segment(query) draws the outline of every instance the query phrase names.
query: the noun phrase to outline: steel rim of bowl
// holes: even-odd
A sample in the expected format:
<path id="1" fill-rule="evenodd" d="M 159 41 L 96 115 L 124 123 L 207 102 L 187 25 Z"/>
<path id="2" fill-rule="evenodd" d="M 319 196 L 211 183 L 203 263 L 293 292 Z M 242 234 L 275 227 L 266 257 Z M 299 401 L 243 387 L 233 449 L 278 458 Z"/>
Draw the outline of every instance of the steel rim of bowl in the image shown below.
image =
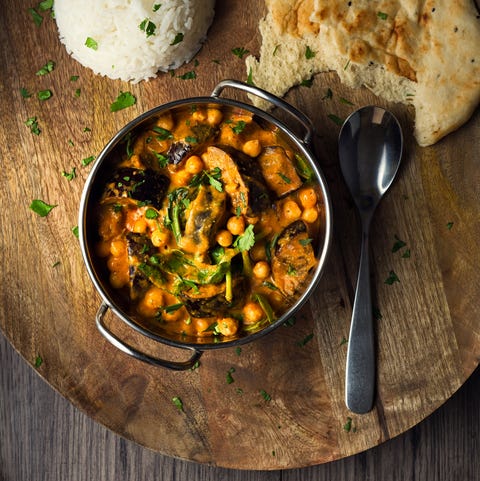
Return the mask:
<path id="1" fill-rule="evenodd" d="M 96 161 L 86 180 L 81 197 L 79 211 L 79 237 L 82 256 L 90 278 L 102 300 L 120 320 L 139 333 L 151 339 L 172 347 L 188 349 L 206 350 L 238 346 L 247 343 L 252 342 L 274 330 L 295 314 L 301 308 L 316 289 L 323 273 L 331 244 L 332 236 L 332 212 L 331 199 L 325 177 L 317 163 L 316 158 L 309 145 L 300 140 L 287 125 L 267 112 L 256 107 L 239 101 L 226 98 L 204 96 L 182 99 L 163 104 L 143 113 L 128 123 L 114 135 L 101 151 Z M 95 183 L 95 179 L 112 150 L 131 132 L 141 125 L 160 113 L 180 107 L 196 104 L 205 104 L 226 106 L 244 109 L 258 116 L 277 127 L 309 161 L 309 165 L 313 169 L 321 190 L 325 214 L 324 236 L 319 249 L 317 266 L 307 287 L 294 304 L 274 322 L 255 332 L 235 339 L 218 342 L 211 342 L 199 343 L 171 339 L 153 332 L 140 324 L 125 313 L 111 297 L 104 287 L 97 274 L 92 261 L 91 249 L 87 241 L 87 219 L 88 203 Z"/>

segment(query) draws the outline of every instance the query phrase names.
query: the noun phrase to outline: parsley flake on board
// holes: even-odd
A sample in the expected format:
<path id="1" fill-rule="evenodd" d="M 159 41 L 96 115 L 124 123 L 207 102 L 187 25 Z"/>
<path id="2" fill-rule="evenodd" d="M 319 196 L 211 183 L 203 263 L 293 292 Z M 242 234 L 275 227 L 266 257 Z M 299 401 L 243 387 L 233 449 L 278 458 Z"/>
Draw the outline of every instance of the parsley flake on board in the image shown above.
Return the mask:
<path id="1" fill-rule="evenodd" d="M 300 347 L 302 347 L 306 345 L 307 343 L 313 339 L 314 335 L 313 333 L 310 333 L 303 339 L 297 343 Z"/>
<path id="2" fill-rule="evenodd" d="M 30 128 L 31 132 L 36 135 L 40 135 L 41 131 L 38 125 L 37 117 L 30 117 L 24 122 L 26 126 Z"/>
<path id="3" fill-rule="evenodd" d="M 346 432 L 350 432 L 352 428 L 352 419 L 351 417 L 347 417 L 347 420 L 343 427 L 343 428 Z"/>
<path id="4" fill-rule="evenodd" d="M 183 403 L 180 397 L 176 396 L 172 397 L 172 402 L 177 408 L 178 409 L 183 412 L 184 410 Z"/>
<path id="5" fill-rule="evenodd" d="M 406 246 L 406 243 L 402 240 L 396 235 L 395 236 L 395 242 L 392 248 L 392 253 L 394 253 Z"/>
<path id="6" fill-rule="evenodd" d="M 40 27 L 43 21 L 43 17 L 33 8 L 28 8 L 27 12 L 31 15 L 32 19 L 37 27 Z"/>
<path id="7" fill-rule="evenodd" d="M 51 98 L 53 94 L 52 94 L 51 90 L 47 89 L 38 92 L 37 96 L 39 100 L 43 101 L 47 100 Z"/>
<path id="8" fill-rule="evenodd" d="M 272 399 L 270 394 L 265 391 L 266 390 L 261 389 L 260 392 L 261 395 L 266 402 L 268 402 Z"/>
<path id="9" fill-rule="evenodd" d="M 51 60 L 44 65 L 44 66 L 39 69 L 36 73 L 37 76 L 41 76 L 46 75 L 53 71 L 55 67 L 55 62 Z"/>
<path id="10" fill-rule="evenodd" d="M 227 371 L 226 378 L 226 380 L 227 384 L 231 384 L 234 383 L 234 379 L 232 375 L 235 371 L 235 369 L 236 368 L 232 367 Z"/>
<path id="11" fill-rule="evenodd" d="M 152 8 L 153 12 L 155 12 L 159 10 L 160 7 L 161 9 L 162 4 L 154 4 Z"/>
<path id="12" fill-rule="evenodd" d="M 82 162 L 82 166 L 86 166 L 88 165 L 95 160 L 95 156 L 92 155 L 92 156 L 87 157 L 82 159 L 81 164 Z"/>
<path id="13" fill-rule="evenodd" d="M 328 118 L 338 125 L 341 126 L 343 125 L 344 120 L 337 116 L 338 115 L 332 114 L 328 114 Z"/>
<path id="14" fill-rule="evenodd" d="M 388 16 L 389 15 L 383 12 L 379 11 L 378 13 L 377 11 L 377 15 L 380 19 L 384 20 L 387 20 Z"/>
<path id="15" fill-rule="evenodd" d="M 396 282 L 400 282 L 399 278 L 393 270 L 392 269 L 389 273 L 389 275 L 385 281 L 385 284 L 391 285 L 395 283 Z"/>
<path id="16" fill-rule="evenodd" d="M 74 166 L 70 172 L 62 171 L 62 176 L 66 178 L 68 181 L 72 181 L 76 176 L 76 169 Z"/>
<path id="17" fill-rule="evenodd" d="M 117 98 L 110 106 L 110 111 L 112 112 L 116 112 L 123 109 L 130 107 L 136 104 L 136 97 L 134 96 L 129 92 L 120 92 L 120 93 Z"/>
<path id="18" fill-rule="evenodd" d="M 56 207 L 58 205 L 52 205 L 48 204 L 42 200 L 38 199 L 34 199 L 29 206 L 31 210 L 41 217 L 45 217 L 50 213 L 52 209 Z"/>
<path id="19" fill-rule="evenodd" d="M 231 50 L 233 54 L 241 59 L 243 59 L 243 57 L 249 53 L 249 50 L 244 48 L 245 47 L 236 47 Z"/>
<path id="20" fill-rule="evenodd" d="M 85 46 L 93 50 L 98 50 L 98 45 L 97 41 L 90 37 L 87 37 L 85 42 Z"/>
<path id="21" fill-rule="evenodd" d="M 191 80 L 196 79 L 196 72 L 194 71 L 190 71 L 188 72 L 187 72 L 182 75 L 176 77 L 182 80 Z"/>
<path id="22" fill-rule="evenodd" d="M 35 360 L 35 364 L 34 364 L 37 369 L 42 365 L 43 361 L 42 357 L 39 355 L 37 355 Z"/>
<path id="23" fill-rule="evenodd" d="M 22 97 L 26 99 L 26 98 L 30 98 L 32 95 L 33 94 L 29 93 L 27 89 L 23 87 L 21 88 L 20 89 L 20 93 Z"/>

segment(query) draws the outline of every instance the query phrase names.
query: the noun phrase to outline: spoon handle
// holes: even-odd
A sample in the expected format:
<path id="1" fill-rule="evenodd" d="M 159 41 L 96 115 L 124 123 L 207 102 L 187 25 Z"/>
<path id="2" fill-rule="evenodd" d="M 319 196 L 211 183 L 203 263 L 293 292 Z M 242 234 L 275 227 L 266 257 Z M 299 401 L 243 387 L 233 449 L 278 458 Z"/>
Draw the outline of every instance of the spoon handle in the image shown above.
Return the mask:
<path id="1" fill-rule="evenodd" d="M 370 280 L 369 245 L 368 229 L 363 228 L 360 262 L 352 316 L 350 330 L 347 356 L 345 397 L 346 405 L 352 412 L 360 414 L 366 413 L 372 409 L 374 397 L 375 383 L 375 358 L 374 335 Z"/>

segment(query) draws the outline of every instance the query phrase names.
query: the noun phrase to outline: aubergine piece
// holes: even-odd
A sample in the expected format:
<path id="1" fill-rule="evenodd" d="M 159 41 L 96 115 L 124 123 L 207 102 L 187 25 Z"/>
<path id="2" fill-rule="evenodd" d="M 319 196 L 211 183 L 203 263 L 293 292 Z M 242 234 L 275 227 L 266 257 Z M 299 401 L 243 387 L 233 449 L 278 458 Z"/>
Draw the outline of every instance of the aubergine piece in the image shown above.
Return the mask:
<path id="1" fill-rule="evenodd" d="M 224 191 L 220 192 L 211 185 L 201 185 L 195 198 L 189 202 L 189 206 L 185 212 L 185 229 L 183 234 L 179 241 L 179 245 L 184 251 L 194 254 L 204 254 L 209 250 L 213 239 L 226 214 L 226 195 Z"/>
<path id="2" fill-rule="evenodd" d="M 306 225 L 303 221 L 297 220 L 289 225 L 283 230 L 278 238 L 272 258 L 271 266 L 273 279 L 275 283 L 284 294 L 288 296 L 292 296 L 301 290 L 304 286 L 309 276 L 310 270 L 315 266 L 317 262 Z"/>
<path id="3" fill-rule="evenodd" d="M 185 158 L 194 153 L 198 147 L 216 136 L 219 129 L 207 124 L 197 124 L 190 127 L 191 135 L 186 136 L 184 139 L 172 142 L 168 150 L 167 155 L 169 163 L 176 165 L 180 163 Z"/>
<path id="4" fill-rule="evenodd" d="M 269 146 L 264 148 L 258 159 L 259 164 L 264 178 L 269 188 L 279 197 L 281 197 L 301 187 L 302 181 L 298 175 L 294 164 L 283 147 L 279 146 Z"/>
<path id="5" fill-rule="evenodd" d="M 154 274 L 148 264 L 149 257 L 155 253 L 155 249 L 149 238 L 140 234 L 130 232 L 126 235 L 129 272 L 129 278 L 130 298 L 133 300 L 139 299 L 152 284 L 151 279 Z"/>
<path id="6" fill-rule="evenodd" d="M 245 285 L 243 278 L 233 278 L 233 297 L 232 301 L 228 301 L 225 297 L 226 287 L 226 283 L 224 282 L 217 284 L 200 285 L 193 289 L 184 290 L 177 295 L 185 306 L 187 310 L 192 317 L 202 318 L 217 317 L 226 313 L 230 308 L 234 307 L 244 300 L 246 294 Z"/>
<path id="7" fill-rule="evenodd" d="M 161 208 L 162 202 L 167 192 L 170 182 L 168 177 L 152 169 L 139 169 L 128 167 L 122 167 L 116 170 L 107 183 L 105 190 L 104 197 L 123 197 L 150 204 L 157 209 Z"/>
<path id="8" fill-rule="evenodd" d="M 271 205 L 270 193 L 264 183 L 262 175 L 257 163 L 252 159 L 240 152 L 230 147 L 224 146 L 220 147 L 216 146 L 209 146 L 202 156 L 202 159 L 209 170 L 219 168 L 221 172 L 221 177 L 226 191 L 230 197 L 233 209 L 237 214 L 241 214 L 249 217 L 254 216 L 267 208 Z"/>

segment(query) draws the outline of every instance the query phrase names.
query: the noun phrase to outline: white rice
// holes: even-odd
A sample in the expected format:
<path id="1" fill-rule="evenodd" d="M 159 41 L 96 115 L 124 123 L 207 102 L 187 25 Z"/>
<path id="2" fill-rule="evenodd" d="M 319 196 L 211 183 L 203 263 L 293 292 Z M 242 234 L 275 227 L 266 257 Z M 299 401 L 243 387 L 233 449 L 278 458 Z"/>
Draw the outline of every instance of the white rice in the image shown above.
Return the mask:
<path id="1" fill-rule="evenodd" d="M 156 76 L 157 72 L 174 69 L 187 62 L 197 53 L 206 37 L 207 31 L 213 19 L 215 0 L 56 0 L 54 5 L 55 13 L 60 39 L 73 58 L 96 73 L 115 79 L 136 82 Z M 154 33 L 147 36 L 146 27 L 150 21 L 154 24 Z M 87 38 L 94 40 L 89 43 L 97 46 L 96 50 L 86 45 Z M 183 36 L 183 40 L 173 45 L 175 40 Z"/>

